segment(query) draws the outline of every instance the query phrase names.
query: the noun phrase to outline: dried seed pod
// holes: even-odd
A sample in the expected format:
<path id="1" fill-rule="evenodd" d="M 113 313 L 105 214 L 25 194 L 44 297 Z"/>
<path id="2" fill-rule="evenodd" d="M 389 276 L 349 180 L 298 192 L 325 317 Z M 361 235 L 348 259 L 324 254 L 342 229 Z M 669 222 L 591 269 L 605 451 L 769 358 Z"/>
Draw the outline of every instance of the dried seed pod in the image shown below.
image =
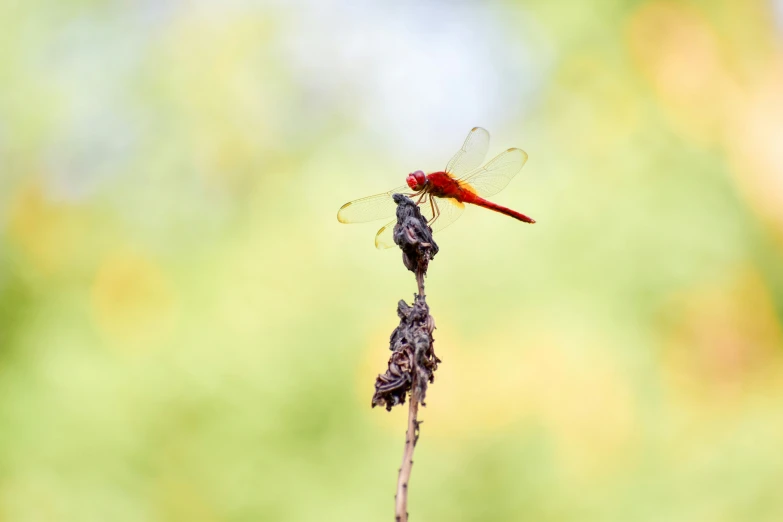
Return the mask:
<path id="1" fill-rule="evenodd" d="M 422 275 L 426 274 L 429 261 L 438 253 L 438 247 L 432 237 L 432 231 L 426 220 L 422 215 L 419 206 L 402 194 L 394 194 L 393 198 L 397 206 L 397 223 L 394 228 L 393 234 L 395 243 L 401 248 L 403 255 L 403 262 L 409 270 Z"/>

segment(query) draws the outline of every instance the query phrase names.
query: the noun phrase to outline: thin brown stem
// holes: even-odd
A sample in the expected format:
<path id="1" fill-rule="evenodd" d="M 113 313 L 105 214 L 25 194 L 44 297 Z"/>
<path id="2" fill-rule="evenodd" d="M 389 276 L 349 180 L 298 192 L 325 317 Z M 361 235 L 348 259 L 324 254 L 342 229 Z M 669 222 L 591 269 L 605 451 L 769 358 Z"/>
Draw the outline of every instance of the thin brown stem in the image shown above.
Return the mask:
<path id="1" fill-rule="evenodd" d="M 405 267 L 416 274 L 418 293 L 412 306 L 400 300 L 397 309 L 400 324 L 391 335 L 390 348 L 392 352 L 386 373 L 377 377 L 371 406 L 383 405 L 389 410 L 408 399 L 409 409 L 405 443 L 402 462 L 399 472 L 395 500 L 395 521 L 408 522 L 407 506 L 409 483 L 413 462 L 413 455 L 419 434 L 418 407 L 425 400 L 428 383 L 433 382 L 435 371 L 441 361 L 435 356 L 432 335 L 435 325 L 425 298 L 424 278 L 430 261 L 439 250 L 432 238 L 432 231 L 417 204 L 428 194 L 423 190 L 416 203 L 400 194 L 394 194 L 393 198 L 397 206 L 397 223 L 394 228 L 394 241 L 401 249 Z M 437 204 L 431 197 L 430 202 L 433 206 L 433 214 L 437 214 Z"/>
<path id="2" fill-rule="evenodd" d="M 408 518 L 407 506 L 408 490 L 408 486 L 412 469 L 414 449 L 418 439 L 418 426 L 417 415 L 419 403 L 421 398 L 416 391 L 418 389 L 416 381 L 418 377 L 417 373 L 413 372 L 413 378 L 412 389 L 409 400 L 408 424 L 402 462 L 398 475 L 397 490 L 395 501 L 395 513 L 397 522 L 407 522 Z M 424 273 L 420 270 L 416 270 L 416 277 L 419 295 L 418 299 L 425 299 L 424 288 Z"/>
<path id="3" fill-rule="evenodd" d="M 406 439 L 401 467 L 398 474 L 397 491 L 395 499 L 395 513 L 397 522 L 407 522 L 408 518 L 407 508 L 408 488 L 413 462 L 413 456 L 414 450 L 418 437 L 418 427 L 417 414 L 419 401 L 417 397 L 411 397 L 409 403 L 408 424 L 406 434 Z"/>

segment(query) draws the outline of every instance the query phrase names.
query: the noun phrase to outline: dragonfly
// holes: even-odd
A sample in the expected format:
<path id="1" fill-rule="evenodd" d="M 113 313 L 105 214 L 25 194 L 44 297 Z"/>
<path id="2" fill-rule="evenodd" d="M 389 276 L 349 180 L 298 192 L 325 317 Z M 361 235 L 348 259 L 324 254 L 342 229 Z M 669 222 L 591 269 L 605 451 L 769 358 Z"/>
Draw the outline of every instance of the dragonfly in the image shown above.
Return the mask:
<path id="1" fill-rule="evenodd" d="M 480 127 L 474 127 L 469 133 L 461 148 L 451 159 L 444 170 L 426 174 L 420 170 L 410 173 L 406 179 L 406 184 L 386 192 L 348 202 L 339 209 L 337 217 L 341 223 L 364 223 L 396 216 L 396 206 L 392 196 L 396 193 L 404 194 L 415 201 L 434 232 L 441 230 L 454 222 L 463 213 L 466 203 L 492 210 L 526 223 L 535 223 L 535 220 L 521 213 L 484 199 L 496 194 L 506 187 L 527 161 L 528 155 L 520 148 L 509 148 L 481 167 L 489 148 L 490 133 Z M 394 247 L 393 232 L 396 218 L 379 229 L 375 237 L 375 244 L 378 249 Z"/>

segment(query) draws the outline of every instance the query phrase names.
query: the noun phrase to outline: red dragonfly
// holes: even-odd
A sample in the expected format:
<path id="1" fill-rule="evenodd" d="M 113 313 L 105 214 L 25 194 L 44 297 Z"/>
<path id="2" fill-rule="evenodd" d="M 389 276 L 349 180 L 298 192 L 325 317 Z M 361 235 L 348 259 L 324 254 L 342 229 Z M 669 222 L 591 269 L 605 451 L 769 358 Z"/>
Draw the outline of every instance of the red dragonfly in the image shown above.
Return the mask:
<path id="1" fill-rule="evenodd" d="M 474 127 L 468 135 L 462 147 L 451 159 L 444 170 L 427 174 L 419 170 L 408 175 L 405 185 L 380 194 L 352 201 L 342 206 L 336 216 L 341 223 L 363 223 L 396 216 L 396 205 L 391 197 L 396 193 L 401 193 L 415 200 L 434 231 L 441 230 L 456 220 L 465 208 L 464 203 L 474 204 L 512 217 L 527 223 L 536 223 L 533 219 L 523 214 L 484 199 L 501 191 L 522 168 L 528 157 L 522 149 L 509 148 L 480 168 L 489 148 L 489 134 L 484 128 Z M 375 244 L 378 249 L 394 247 L 392 233 L 396 219 L 383 226 L 376 234 Z"/>

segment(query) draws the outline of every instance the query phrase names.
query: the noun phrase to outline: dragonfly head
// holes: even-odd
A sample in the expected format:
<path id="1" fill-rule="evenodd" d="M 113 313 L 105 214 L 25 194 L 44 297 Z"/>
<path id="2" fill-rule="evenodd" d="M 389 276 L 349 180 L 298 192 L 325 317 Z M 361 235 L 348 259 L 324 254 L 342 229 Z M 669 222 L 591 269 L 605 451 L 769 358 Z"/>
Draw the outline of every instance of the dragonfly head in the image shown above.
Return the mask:
<path id="1" fill-rule="evenodd" d="M 427 177 L 423 171 L 419 170 L 409 174 L 406 179 L 407 184 L 413 191 L 418 191 L 423 189 L 427 183 Z"/>

